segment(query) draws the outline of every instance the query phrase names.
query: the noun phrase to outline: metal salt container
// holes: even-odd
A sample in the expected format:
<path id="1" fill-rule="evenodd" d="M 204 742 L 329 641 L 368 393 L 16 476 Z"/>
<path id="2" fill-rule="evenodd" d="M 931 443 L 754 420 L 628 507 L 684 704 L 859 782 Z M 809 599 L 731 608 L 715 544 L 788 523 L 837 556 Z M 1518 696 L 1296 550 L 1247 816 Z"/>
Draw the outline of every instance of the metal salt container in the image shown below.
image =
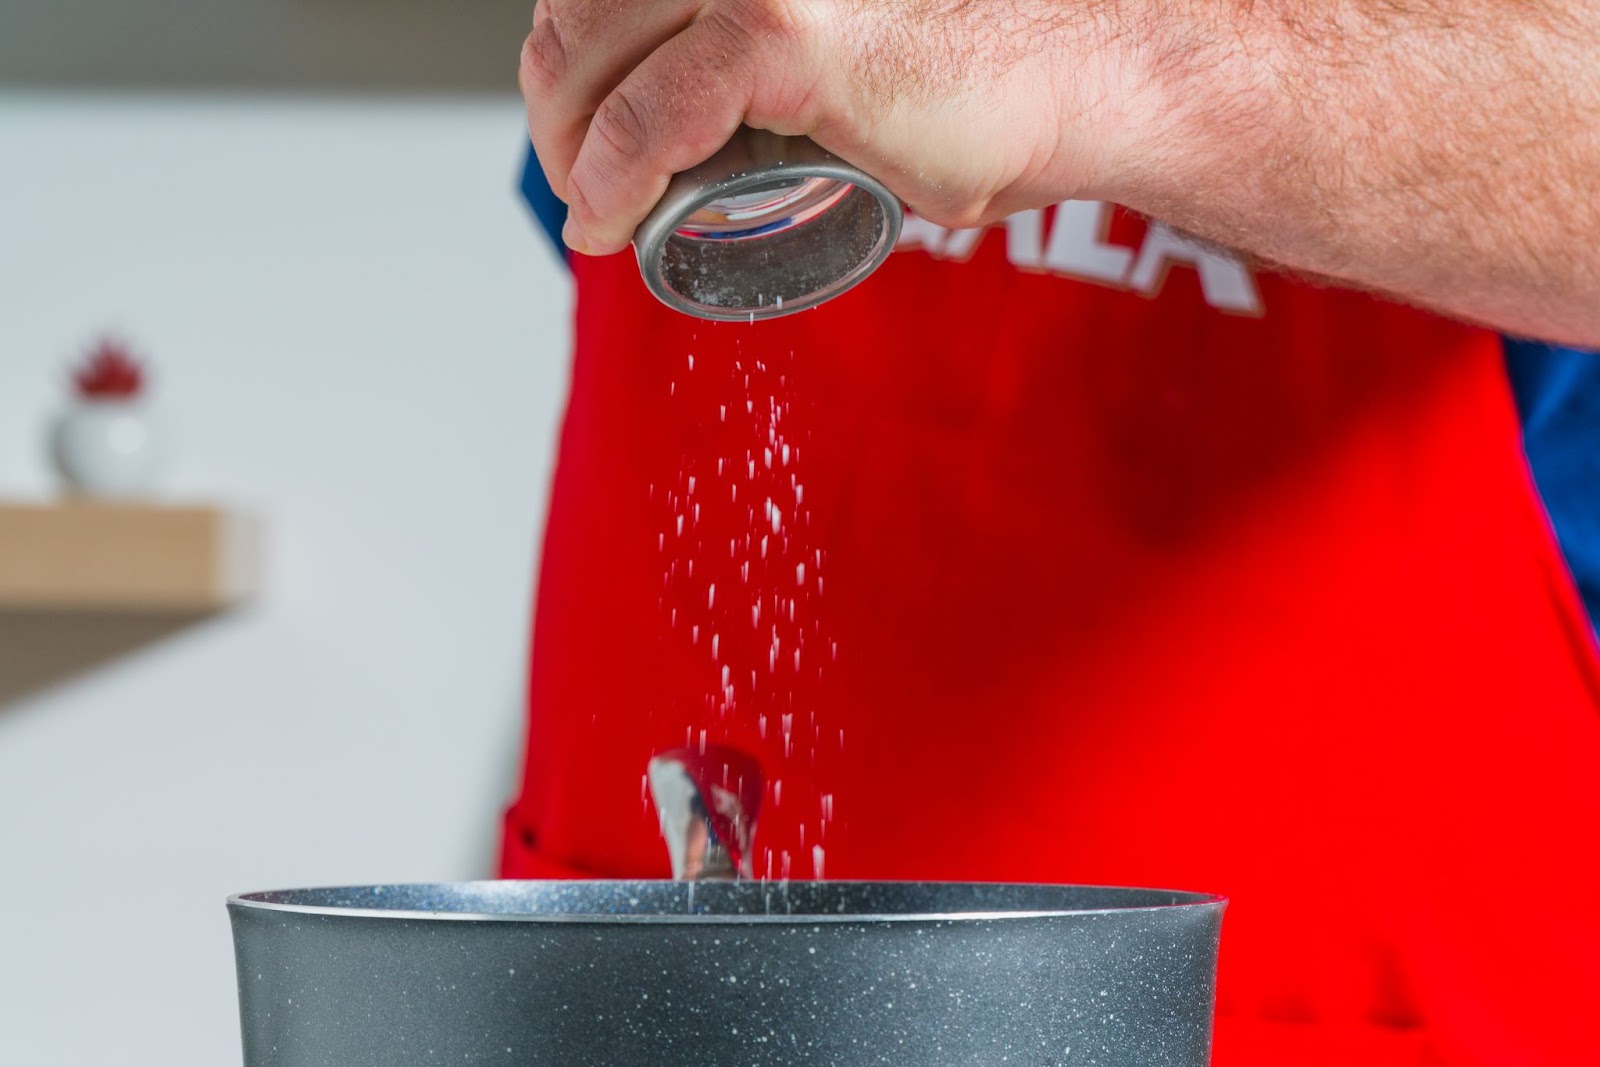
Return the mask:
<path id="1" fill-rule="evenodd" d="M 904 215 L 898 199 L 877 180 L 825 151 L 811 140 L 744 128 L 711 159 L 673 178 L 665 194 L 637 230 L 633 240 L 643 278 L 650 290 L 668 306 L 704 319 L 754 322 L 812 308 L 849 290 L 882 264 L 897 242 Z"/>

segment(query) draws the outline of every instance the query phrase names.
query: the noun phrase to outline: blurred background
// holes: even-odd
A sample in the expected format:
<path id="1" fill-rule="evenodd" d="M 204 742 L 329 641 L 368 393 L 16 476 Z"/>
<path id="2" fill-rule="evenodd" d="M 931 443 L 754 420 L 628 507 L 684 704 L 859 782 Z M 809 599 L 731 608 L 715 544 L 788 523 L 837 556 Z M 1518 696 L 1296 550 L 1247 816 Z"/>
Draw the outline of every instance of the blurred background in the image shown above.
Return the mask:
<path id="1" fill-rule="evenodd" d="M 477 878 L 492 874 L 498 818 L 520 763 L 522 677 L 536 554 L 567 370 L 568 290 L 563 270 L 514 193 L 525 144 L 514 67 L 532 0 L 133 0 L 0 0 L 0 1064 L 212 1066 L 240 1062 L 233 966 L 223 899 L 228 892 L 307 884 Z"/>

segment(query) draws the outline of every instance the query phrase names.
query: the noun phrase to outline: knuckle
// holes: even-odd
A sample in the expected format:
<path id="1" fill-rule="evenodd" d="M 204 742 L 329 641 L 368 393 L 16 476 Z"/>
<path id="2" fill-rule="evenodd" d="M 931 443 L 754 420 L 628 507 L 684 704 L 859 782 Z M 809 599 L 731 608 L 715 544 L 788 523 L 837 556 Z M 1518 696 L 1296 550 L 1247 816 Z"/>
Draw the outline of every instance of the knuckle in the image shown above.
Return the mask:
<path id="1" fill-rule="evenodd" d="M 806 5 L 795 0 L 726 0 L 708 15 L 736 47 L 747 49 L 751 47 L 788 49 L 805 41 L 811 21 Z"/>
<path id="2" fill-rule="evenodd" d="M 591 123 L 591 132 L 614 157 L 630 158 L 646 154 L 649 138 L 649 129 L 646 110 L 632 92 L 620 85 L 600 104 Z"/>
<path id="3" fill-rule="evenodd" d="M 567 70 L 567 53 L 555 20 L 545 19 L 535 26 L 526 38 L 521 52 L 520 79 L 525 92 L 545 91 L 554 86 Z"/>

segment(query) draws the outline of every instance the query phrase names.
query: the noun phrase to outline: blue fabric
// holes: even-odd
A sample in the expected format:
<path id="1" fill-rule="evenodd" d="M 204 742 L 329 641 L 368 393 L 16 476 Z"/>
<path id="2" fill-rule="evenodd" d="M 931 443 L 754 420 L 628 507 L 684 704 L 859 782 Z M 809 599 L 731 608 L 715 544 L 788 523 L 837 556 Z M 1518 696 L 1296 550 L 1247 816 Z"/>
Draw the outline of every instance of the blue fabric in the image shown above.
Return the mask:
<path id="1" fill-rule="evenodd" d="M 530 149 L 527 154 L 520 184 L 522 195 L 532 210 L 537 220 L 553 243 L 553 248 L 565 259 L 565 247 L 560 238 L 567 214 L 567 206 L 553 194 L 534 152 Z"/>
<path id="2" fill-rule="evenodd" d="M 1524 448 L 1536 485 L 1593 624 L 1600 629 L 1600 354 L 1509 338 L 1504 343 L 1507 371 L 1523 425 Z"/>

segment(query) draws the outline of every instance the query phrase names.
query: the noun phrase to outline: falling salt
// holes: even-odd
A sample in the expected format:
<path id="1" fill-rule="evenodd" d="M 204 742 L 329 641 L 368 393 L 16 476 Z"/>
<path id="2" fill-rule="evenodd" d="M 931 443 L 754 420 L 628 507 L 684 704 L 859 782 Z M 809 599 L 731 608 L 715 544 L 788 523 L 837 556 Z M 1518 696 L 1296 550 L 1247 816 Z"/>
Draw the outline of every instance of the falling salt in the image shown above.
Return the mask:
<path id="1" fill-rule="evenodd" d="M 692 371 L 694 367 L 694 356 L 690 353 L 687 358 L 688 369 Z"/>
<path id="2" fill-rule="evenodd" d="M 766 559 L 768 552 L 768 546 L 769 538 L 763 534 L 760 545 L 760 552 L 761 558 Z"/>
<path id="3" fill-rule="evenodd" d="M 771 519 L 772 529 L 774 533 L 779 532 L 782 524 L 782 513 L 778 508 L 774 507 L 771 513 Z"/>
<path id="4" fill-rule="evenodd" d="M 676 518 L 676 527 L 678 536 L 682 536 L 684 525 L 684 516 L 680 513 Z"/>
<path id="5" fill-rule="evenodd" d="M 720 420 L 726 423 L 727 415 L 727 405 L 723 403 L 720 407 Z M 719 459 L 719 467 L 721 462 Z"/>
<path id="6" fill-rule="evenodd" d="M 691 641 L 693 644 L 697 644 L 700 630 L 700 625 L 693 625 L 691 632 Z"/>
<path id="7" fill-rule="evenodd" d="M 708 609 L 714 607 L 716 588 L 715 583 L 711 583 L 708 588 L 707 603 Z"/>
<path id="8" fill-rule="evenodd" d="M 772 449 L 769 447 L 764 450 L 764 466 L 769 469 L 772 467 L 773 455 Z"/>
<path id="9" fill-rule="evenodd" d="M 690 475 L 687 480 L 687 491 L 690 495 L 695 491 L 696 481 L 695 476 Z"/>
<path id="10" fill-rule="evenodd" d="M 819 844 L 814 846 L 812 851 L 813 861 L 813 875 L 815 879 L 820 881 L 824 879 L 824 848 Z"/>
<path id="11" fill-rule="evenodd" d="M 730 688 L 730 666 L 724 665 L 721 670 L 722 684 L 725 689 Z"/>
<path id="12" fill-rule="evenodd" d="M 790 463 L 790 446 L 786 443 L 781 446 L 781 463 L 786 466 Z"/>
<path id="13" fill-rule="evenodd" d="M 803 586 L 805 582 L 805 574 L 806 566 L 803 562 L 796 565 L 796 584 Z"/>
<path id="14" fill-rule="evenodd" d="M 719 658 L 719 654 L 720 636 L 717 634 L 713 634 L 711 643 L 712 655 L 714 661 Z M 723 670 L 724 674 L 724 683 L 726 686 L 728 668 L 724 666 Z"/>

